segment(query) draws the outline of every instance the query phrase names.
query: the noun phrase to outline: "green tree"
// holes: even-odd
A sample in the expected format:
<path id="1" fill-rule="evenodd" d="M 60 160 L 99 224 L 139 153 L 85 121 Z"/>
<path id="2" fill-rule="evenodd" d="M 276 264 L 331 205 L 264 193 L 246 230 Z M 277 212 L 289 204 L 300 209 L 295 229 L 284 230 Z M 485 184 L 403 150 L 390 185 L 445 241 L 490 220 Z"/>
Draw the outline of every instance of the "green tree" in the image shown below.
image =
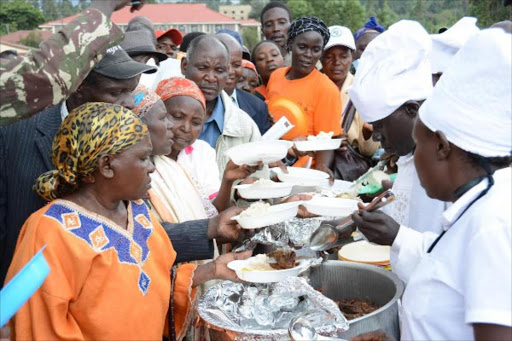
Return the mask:
<path id="1" fill-rule="evenodd" d="M 488 27 L 497 22 L 509 19 L 510 13 L 510 7 L 503 7 L 503 0 L 469 0 L 469 14 L 478 18 L 477 24 L 482 28 Z"/>
<path id="2" fill-rule="evenodd" d="M 9 28 L 9 32 L 13 32 L 17 30 L 30 30 L 45 22 L 45 18 L 42 13 L 31 4 L 24 1 L 11 1 L 13 2 L 2 3 L 0 7 L 0 34 L 4 34 L 7 33 L 7 25 Z"/>
<path id="3" fill-rule="evenodd" d="M 36 32 L 31 32 L 24 38 L 20 39 L 20 42 L 21 44 L 29 47 L 38 48 L 43 39 L 41 34 Z"/>
<path id="4" fill-rule="evenodd" d="M 52 20 L 59 19 L 60 15 L 57 1 L 53 0 L 42 0 L 41 7 L 41 9 L 45 18 L 50 21 Z"/>
<path id="5" fill-rule="evenodd" d="M 315 15 L 315 13 L 313 13 L 313 7 L 311 2 L 306 0 L 288 0 L 287 5 L 291 11 L 292 15 L 293 15 L 293 19 L 296 19 L 302 16 L 306 16 Z"/>
<path id="6" fill-rule="evenodd" d="M 251 52 L 254 47 L 260 40 L 260 38 L 258 34 L 257 28 L 253 27 L 244 27 L 241 32 L 244 42 L 244 44 Z"/>
<path id="7" fill-rule="evenodd" d="M 61 0 L 61 2 L 59 5 L 60 12 L 59 15 L 61 17 L 67 17 L 75 14 L 76 12 L 77 14 L 77 8 L 74 7 L 71 1 L 72 0 Z"/>
<path id="8" fill-rule="evenodd" d="M 386 28 L 388 27 L 399 20 L 399 16 L 393 11 L 389 5 L 387 0 L 382 0 L 381 6 L 377 12 L 377 17 L 379 24 L 380 24 Z"/>

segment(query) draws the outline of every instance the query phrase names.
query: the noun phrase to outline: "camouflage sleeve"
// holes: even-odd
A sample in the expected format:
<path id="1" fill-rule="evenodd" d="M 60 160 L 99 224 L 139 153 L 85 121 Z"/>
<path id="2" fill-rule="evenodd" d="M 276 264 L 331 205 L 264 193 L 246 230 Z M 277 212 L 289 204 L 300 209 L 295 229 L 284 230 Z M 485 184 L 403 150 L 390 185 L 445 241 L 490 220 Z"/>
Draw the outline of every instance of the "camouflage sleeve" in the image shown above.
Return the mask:
<path id="1" fill-rule="evenodd" d="M 48 39 L 42 42 L 39 49 L 32 49 L 25 57 L 19 57 L 0 63 L 0 125 L 4 125 L 20 119 L 28 117 L 60 102 L 74 92 L 96 64 L 103 56 L 108 47 L 119 43 L 123 37 L 122 31 L 101 12 L 94 9 L 88 9 L 80 14 L 60 31 Z"/>

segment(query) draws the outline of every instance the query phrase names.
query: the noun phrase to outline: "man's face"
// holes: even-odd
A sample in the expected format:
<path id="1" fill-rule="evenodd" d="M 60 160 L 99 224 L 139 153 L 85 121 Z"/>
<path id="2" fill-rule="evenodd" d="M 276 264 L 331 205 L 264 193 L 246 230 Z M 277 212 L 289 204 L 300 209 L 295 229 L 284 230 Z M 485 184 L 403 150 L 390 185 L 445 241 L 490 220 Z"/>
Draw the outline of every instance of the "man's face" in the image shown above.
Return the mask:
<path id="1" fill-rule="evenodd" d="M 214 101 L 219 95 L 224 88 L 228 79 L 229 65 L 229 56 L 224 46 L 217 40 L 210 39 L 201 41 L 196 47 L 194 51 L 194 55 L 182 59 L 182 72 L 186 78 L 195 82 L 204 94 L 207 102 Z"/>
<path id="2" fill-rule="evenodd" d="M 379 33 L 378 33 L 370 32 L 372 33 L 367 33 L 356 41 L 356 51 L 355 51 L 353 56 L 353 60 L 355 60 L 359 59 L 365 50 L 369 43 L 379 35 Z"/>
<path id="3" fill-rule="evenodd" d="M 230 65 L 229 70 L 228 79 L 225 85 L 224 89 L 228 95 L 231 95 L 236 87 L 238 80 L 242 77 L 243 71 L 242 60 L 243 52 L 242 48 L 238 42 L 232 37 L 226 34 L 219 34 L 218 39 L 222 41 L 227 47 L 230 55 Z"/>
<path id="4" fill-rule="evenodd" d="M 380 142 L 382 147 L 389 153 L 395 153 L 401 156 L 409 154 L 414 148 L 414 141 L 412 137 L 413 128 L 417 113 L 412 113 L 405 108 L 406 105 L 402 105 L 390 115 L 383 119 L 371 123 L 373 127 L 373 139 Z"/>
<path id="5" fill-rule="evenodd" d="M 263 32 L 265 39 L 275 41 L 281 48 L 285 49 L 288 35 L 288 29 L 290 25 L 290 19 L 287 11 L 282 8 L 276 7 L 267 11 L 263 16 Z"/>
<path id="6" fill-rule="evenodd" d="M 89 102 L 103 102 L 107 103 L 118 104 L 130 110 L 134 108 L 134 100 L 132 94 L 139 82 L 140 76 L 138 76 L 124 80 L 109 78 L 103 75 L 95 74 L 95 81 L 93 85 L 86 82 L 82 83 L 82 84 L 77 91 L 80 95 L 81 104 Z"/>
<path id="7" fill-rule="evenodd" d="M 168 55 L 169 58 L 176 58 L 177 55 L 179 51 L 179 46 L 175 44 L 171 38 L 167 36 L 162 36 L 164 37 L 159 38 L 157 43 L 156 48 L 157 51 Z"/>

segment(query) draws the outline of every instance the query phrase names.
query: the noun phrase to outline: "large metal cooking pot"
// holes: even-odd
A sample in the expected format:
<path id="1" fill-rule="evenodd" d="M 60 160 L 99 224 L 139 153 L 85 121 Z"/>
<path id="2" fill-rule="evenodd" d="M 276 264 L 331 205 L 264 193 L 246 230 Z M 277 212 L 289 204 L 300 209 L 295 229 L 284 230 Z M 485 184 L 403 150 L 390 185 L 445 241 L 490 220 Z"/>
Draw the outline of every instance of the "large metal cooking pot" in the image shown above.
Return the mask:
<path id="1" fill-rule="evenodd" d="M 364 299 L 369 300 L 382 307 L 372 313 L 350 321 L 350 329 L 339 336 L 345 339 L 349 339 L 354 336 L 379 329 L 383 329 L 397 340 L 400 339 L 398 316 L 398 299 L 402 296 L 404 289 L 404 284 L 398 277 L 389 271 L 380 268 L 376 266 L 342 261 L 331 261 L 325 261 L 322 265 L 312 269 L 310 276 L 312 286 L 334 301 L 345 298 Z"/>

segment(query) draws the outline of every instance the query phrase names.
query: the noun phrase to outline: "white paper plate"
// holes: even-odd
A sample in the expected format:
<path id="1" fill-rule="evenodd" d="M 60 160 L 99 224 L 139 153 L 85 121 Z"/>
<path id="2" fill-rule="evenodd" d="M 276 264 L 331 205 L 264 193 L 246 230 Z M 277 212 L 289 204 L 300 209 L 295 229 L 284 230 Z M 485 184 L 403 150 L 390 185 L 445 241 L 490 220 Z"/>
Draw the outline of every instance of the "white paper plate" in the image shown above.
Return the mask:
<path id="1" fill-rule="evenodd" d="M 274 141 L 260 141 L 243 144 L 233 147 L 226 151 L 226 154 L 235 164 L 240 165 L 246 164 L 252 166 L 257 165 L 258 162 L 269 163 L 275 162 L 286 157 L 288 149 L 294 144 L 290 141 L 280 140 L 276 140 Z"/>
<path id="2" fill-rule="evenodd" d="M 239 192 L 240 196 L 247 199 L 265 199 L 278 198 L 290 195 L 294 184 L 274 182 L 272 186 L 263 186 L 251 184 L 246 184 L 234 186 Z"/>
<path id="3" fill-rule="evenodd" d="M 260 228 L 279 223 L 283 222 L 292 218 L 296 216 L 298 212 L 298 206 L 302 204 L 302 201 L 295 201 L 297 202 L 292 202 L 275 205 L 270 207 L 265 215 L 257 217 L 242 217 L 239 215 L 232 217 L 231 220 L 235 220 L 239 223 L 242 228 L 247 229 L 253 229 Z"/>
<path id="4" fill-rule="evenodd" d="M 287 167 L 288 174 L 284 173 L 281 169 L 276 167 L 271 169 L 277 176 L 280 181 L 287 183 L 291 183 L 295 185 L 304 186 L 322 186 L 329 183 L 328 182 L 329 175 L 324 172 L 312 169 L 293 167 Z"/>
<path id="5" fill-rule="evenodd" d="M 306 268 L 306 264 L 304 264 L 304 260 L 296 260 L 300 263 L 296 267 L 288 269 L 280 270 L 256 271 L 258 270 L 251 271 L 241 270 L 248 265 L 248 261 L 253 257 L 245 260 L 236 260 L 231 262 L 227 264 L 227 267 L 236 272 L 237 276 L 242 280 L 249 282 L 256 283 L 267 283 L 278 282 L 283 280 L 288 277 L 293 276 L 298 276 Z"/>
<path id="6" fill-rule="evenodd" d="M 324 140 L 301 141 L 293 141 L 297 149 L 304 152 L 312 151 L 333 150 L 339 148 L 343 139 L 328 139 Z"/>
<path id="7" fill-rule="evenodd" d="M 356 200 L 338 198 L 318 197 L 314 197 L 310 200 L 304 201 L 303 204 L 309 212 L 317 215 L 324 216 L 343 217 L 347 216 L 351 214 L 358 209 L 357 205 L 358 201 Z"/>
<path id="8" fill-rule="evenodd" d="M 364 240 L 345 245 L 340 249 L 338 253 L 339 259 L 356 262 L 371 264 L 378 264 L 389 263 L 390 259 L 390 246 L 372 244 Z"/>

